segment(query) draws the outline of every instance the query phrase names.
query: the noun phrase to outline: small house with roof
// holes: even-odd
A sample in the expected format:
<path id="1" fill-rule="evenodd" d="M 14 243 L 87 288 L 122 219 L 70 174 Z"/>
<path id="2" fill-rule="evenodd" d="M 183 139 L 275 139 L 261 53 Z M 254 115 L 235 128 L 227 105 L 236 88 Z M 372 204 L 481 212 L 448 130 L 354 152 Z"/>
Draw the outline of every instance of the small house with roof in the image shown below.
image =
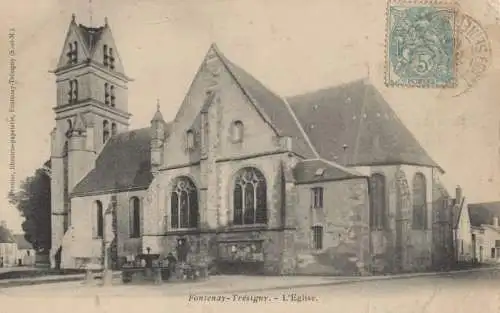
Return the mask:
<path id="1" fill-rule="evenodd" d="M 16 260 L 16 255 L 17 249 L 15 240 L 13 235 L 10 229 L 8 228 L 6 223 L 3 220 L 0 224 L 0 267 L 8 267 L 16 265 L 17 261 Z"/>
<path id="2" fill-rule="evenodd" d="M 500 202 L 486 202 L 484 203 L 477 203 L 469 204 L 468 208 L 472 233 L 472 244 L 474 248 L 474 255 L 478 262 L 483 263 L 497 263 L 500 259 Z"/>
<path id="3" fill-rule="evenodd" d="M 13 235 L 16 245 L 16 261 L 17 265 L 24 266 L 31 266 L 35 265 L 36 256 L 36 252 L 31 243 L 27 241 L 24 234 L 15 234 Z"/>
<path id="4" fill-rule="evenodd" d="M 448 244 L 451 236 L 441 238 L 439 244 L 435 244 L 433 234 L 442 232 L 432 215 L 441 196 L 434 197 L 442 168 L 434 161 L 397 116 L 376 88 L 366 79 L 287 98 L 278 95 L 226 57 L 215 44 L 209 48 L 174 119 L 166 123 L 158 107 L 149 127 L 133 130 L 128 129 L 129 122 L 127 77 L 107 20 L 103 27 L 92 28 L 77 24 L 73 16 L 55 73 L 57 87 L 56 126 L 52 132 L 51 176 L 52 180 L 52 266 L 79 267 L 94 260 L 102 262 L 105 249 L 109 251 L 113 265 L 118 266 L 120 260 L 141 253 L 174 254 L 180 262 L 202 262 L 214 265 L 220 272 L 289 273 L 357 274 L 422 270 L 433 266 L 435 252 Z"/>

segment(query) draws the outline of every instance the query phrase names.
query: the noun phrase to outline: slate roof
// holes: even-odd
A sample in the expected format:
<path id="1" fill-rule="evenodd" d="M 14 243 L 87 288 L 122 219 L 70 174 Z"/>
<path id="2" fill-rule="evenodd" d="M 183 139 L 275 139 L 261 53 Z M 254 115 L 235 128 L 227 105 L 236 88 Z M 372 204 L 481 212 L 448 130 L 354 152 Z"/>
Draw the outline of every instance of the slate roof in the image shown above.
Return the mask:
<path id="1" fill-rule="evenodd" d="M 390 106 L 373 86 L 363 79 L 349 83 L 289 98 L 288 101 L 316 150 L 322 158 L 347 166 L 385 165 L 402 164 L 422 165 L 440 168 L 421 146 L 417 140 L 399 119 Z M 344 145 L 348 146 L 344 153 Z"/>
<path id="2" fill-rule="evenodd" d="M 320 159 L 310 159 L 299 162 L 295 167 L 293 171 L 294 178 L 297 183 L 311 183 L 325 181 L 330 181 L 348 179 L 359 177 L 364 177 L 364 176 L 352 170 L 344 168 L 340 166 L 324 160 Z"/>
<path id="3" fill-rule="evenodd" d="M 101 193 L 113 191 L 122 191 L 134 189 L 146 189 L 152 181 L 150 158 L 150 151 L 151 129 L 150 127 L 134 130 L 118 134 L 109 139 L 96 161 L 96 167 L 74 187 L 72 194 L 74 196 L 81 196 L 96 193 Z"/>
<path id="4" fill-rule="evenodd" d="M 96 44 L 100 39 L 104 29 L 104 27 L 96 27 L 98 28 L 89 27 L 79 24 L 78 27 L 88 50 L 91 51 L 95 48 Z"/>
<path id="5" fill-rule="evenodd" d="M 14 237 L 15 242 L 16 242 L 18 249 L 25 250 L 29 250 L 33 249 L 33 248 L 32 244 L 28 242 L 25 238 L 24 234 L 15 234 Z"/>
<path id="6" fill-rule="evenodd" d="M 292 138 L 292 150 L 296 153 L 305 158 L 314 158 L 317 156 L 307 141 L 294 114 L 289 105 L 284 99 L 277 95 L 243 69 L 229 60 L 213 45 L 214 49 L 230 73 L 234 78 L 241 88 L 251 100 L 259 112 L 271 125 L 280 136 L 288 136 Z"/>
<path id="7" fill-rule="evenodd" d="M 288 136 L 292 138 L 292 151 L 308 160 L 299 163 L 293 172 L 297 182 L 344 179 L 362 175 L 337 164 L 348 166 L 407 164 L 430 166 L 440 168 L 430 157 L 399 119 L 389 105 L 372 85 L 362 80 L 293 97 L 286 100 L 277 95 L 241 68 L 230 61 L 213 45 L 215 51 L 230 74 L 260 114 L 280 136 Z M 118 134 L 110 139 L 96 160 L 96 167 L 76 185 L 71 196 L 83 196 L 96 193 L 105 193 L 135 189 L 147 189 L 152 180 L 150 157 L 150 127 Z M 80 25 L 80 30 L 85 34 L 86 42 L 90 45 L 98 41 L 103 28 L 91 28 Z M 326 168 L 320 179 L 315 173 L 319 168 Z M 344 145 L 348 146 L 344 155 Z"/>
<path id="8" fill-rule="evenodd" d="M 5 227 L 0 225 L 0 243 L 15 243 L 14 237 L 13 236 L 9 229 L 8 229 Z"/>
<path id="9" fill-rule="evenodd" d="M 496 217 L 500 219 L 500 202 L 488 202 L 486 203 L 477 203 L 468 205 L 470 220 L 472 226 L 479 227 L 484 224 L 491 225 L 493 224 L 493 218 Z"/>

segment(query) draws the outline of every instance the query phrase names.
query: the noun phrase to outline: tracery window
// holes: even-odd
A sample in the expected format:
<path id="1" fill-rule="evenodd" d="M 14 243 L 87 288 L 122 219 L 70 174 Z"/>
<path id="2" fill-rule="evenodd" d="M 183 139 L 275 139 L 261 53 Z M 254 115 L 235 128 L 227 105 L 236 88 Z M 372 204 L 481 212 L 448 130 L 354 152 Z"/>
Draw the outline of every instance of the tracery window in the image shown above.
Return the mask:
<path id="1" fill-rule="evenodd" d="M 233 199 L 233 225 L 267 224 L 267 189 L 265 177 L 260 171 L 254 168 L 244 168 L 237 173 L 234 184 Z"/>
<path id="2" fill-rule="evenodd" d="M 137 197 L 133 197 L 130 199 L 129 208 L 129 233 L 131 238 L 136 238 L 140 237 L 140 226 L 141 222 L 140 209 L 140 199 Z"/>
<path id="3" fill-rule="evenodd" d="M 94 213 L 93 211 L 94 217 L 93 230 L 94 238 L 101 238 L 103 237 L 104 229 L 104 224 L 103 207 L 102 202 L 98 200 L 97 199 L 94 203 Z"/>
<path id="4" fill-rule="evenodd" d="M 171 205 L 171 228 L 175 229 L 178 228 L 198 228 L 199 214 L 198 203 L 197 190 L 192 180 L 187 177 L 178 177 L 176 180 L 171 193 L 171 197 L 170 201 Z"/>
<path id="5" fill-rule="evenodd" d="M 373 174 L 370 179 L 370 186 L 371 192 L 370 203 L 371 201 L 370 209 L 370 226 L 375 230 L 383 230 L 386 226 L 387 220 L 386 197 L 386 180 L 384 175 L 380 174 Z"/>
<path id="6" fill-rule="evenodd" d="M 427 216 L 426 193 L 426 183 L 425 176 L 421 173 L 416 173 L 413 180 L 413 215 L 412 223 L 413 229 L 423 230 L 427 229 Z"/>

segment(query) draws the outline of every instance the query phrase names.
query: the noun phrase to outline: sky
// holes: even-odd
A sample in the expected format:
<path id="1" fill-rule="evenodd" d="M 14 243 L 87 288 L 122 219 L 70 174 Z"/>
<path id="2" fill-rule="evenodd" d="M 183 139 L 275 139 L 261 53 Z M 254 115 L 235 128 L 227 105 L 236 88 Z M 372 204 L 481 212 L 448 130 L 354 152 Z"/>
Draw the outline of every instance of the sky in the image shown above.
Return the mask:
<path id="1" fill-rule="evenodd" d="M 16 186 L 50 157 L 49 133 L 55 124 L 53 109 L 56 100 L 55 77 L 49 71 L 55 68 L 73 12 L 78 23 L 101 27 L 107 15 L 127 75 L 135 80 L 129 84 L 129 109 L 132 114 L 131 129 L 147 126 L 156 109 L 156 101 L 160 100 L 162 114 L 166 120 L 173 118 L 210 44 L 214 41 L 227 57 L 248 71 L 272 90 L 283 96 L 290 96 L 366 77 L 377 87 L 401 119 L 434 159 L 446 171 L 443 181 L 450 190 L 460 184 L 469 202 L 500 201 L 500 104 L 500 64 L 495 57 L 500 55 L 500 26 L 494 22 L 499 13 L 487 5 L 491 0 L 462 2 L 462 9 L 481 23 L 488 34 L 493 49 L 491 65 L 476 86 L 460 97 L 452 97 L 453 90 L 384 87 L 385 0 L 218 0 L 181 0 L 177 1 L 155 0 L 91 0 L 57 0 L 32 1 L 19 0 L 2 3 L 0 13 L 0 45 L 3 57 L 0 63 L 0 70 L 4 78 L 0 83 L 0 94 L 5 104 L 0 111 L 4 131 L 0 132 L 0 141 L 4 148 L 0 154 L 0 219 L 6 220 L 10 228 L 19 231 L 22 220 L 14 207 L 10 207 L 4 195 L 8 193 L 11 174 L 9 167 L 9 85 L 6 78 L 9 74 L 9 28 L 15 28 L 16 90 L 15 98 L 16 130 Z"/>

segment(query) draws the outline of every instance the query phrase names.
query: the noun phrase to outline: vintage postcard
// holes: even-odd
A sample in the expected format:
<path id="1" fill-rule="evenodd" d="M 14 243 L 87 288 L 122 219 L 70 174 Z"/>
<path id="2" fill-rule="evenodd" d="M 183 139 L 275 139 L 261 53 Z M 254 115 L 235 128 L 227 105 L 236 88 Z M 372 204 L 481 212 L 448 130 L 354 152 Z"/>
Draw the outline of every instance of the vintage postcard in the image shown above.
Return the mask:
<path id="1" fill-rule="evenodd" d="M 275 311 L 376 312 L 500 312 L 500 37 L 500 0 L 117 0 L 25 1 L 2 2 L 0 23 L 3 118 L 0 193 L 4 195 L 0 208 L 0 307 L 2 312 L 86 312 L 249 311 L 258 308 Z"/>

